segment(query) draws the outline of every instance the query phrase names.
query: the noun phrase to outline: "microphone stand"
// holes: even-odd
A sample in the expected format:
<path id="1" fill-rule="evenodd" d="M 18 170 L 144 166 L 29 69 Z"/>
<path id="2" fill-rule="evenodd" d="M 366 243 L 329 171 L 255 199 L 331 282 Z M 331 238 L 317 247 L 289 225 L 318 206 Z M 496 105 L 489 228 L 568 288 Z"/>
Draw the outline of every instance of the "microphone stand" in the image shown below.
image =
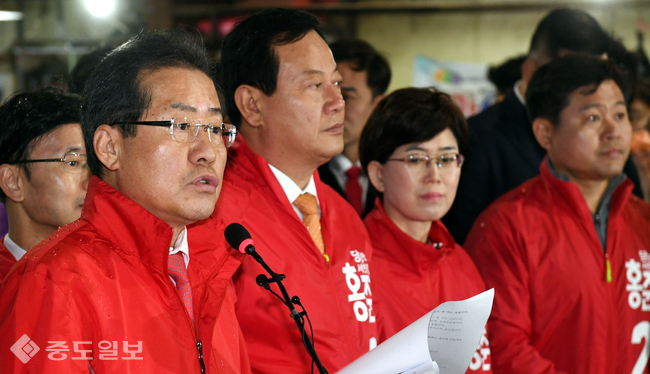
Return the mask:
<path id="1" fill-rule="evenodd" d="M 270 288 L 270 283 L 277 283 L 282 295 L 284 305 L 288 307 L 291 313 L 291 318 L 294 320 L 300 331 L 303 343 L 309 355 L 312 359 L 320 374 L 329 374 L 323 366 L 306 331 L 302 316 L 307 314 L 306 313 L 303 306 L 303 312 L 298 312 L 294 306 L 294 302 L 291 300 L 295 299 L 297 304 L 300 302 L 298 297 L 290 298 L 286 289 L 282 282 L 286 277 L 285 275 L 276 273 L 269 267 L 255 250 L 253 246 L 247 246 L 245 251 L 255 259 L 266 271 L 271 276 L 268 279 L 265 275 L 261 274 L 256 278 L 256 282 L 259 286 L 263 287 L 271 292 L 273 292 Z"/>

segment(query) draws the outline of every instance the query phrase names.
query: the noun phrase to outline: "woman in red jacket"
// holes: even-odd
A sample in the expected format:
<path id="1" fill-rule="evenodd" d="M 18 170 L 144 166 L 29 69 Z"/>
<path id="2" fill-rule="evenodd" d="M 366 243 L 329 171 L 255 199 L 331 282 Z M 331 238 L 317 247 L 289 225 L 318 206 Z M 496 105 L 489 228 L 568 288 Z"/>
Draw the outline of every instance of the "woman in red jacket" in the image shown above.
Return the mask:
<path id="1" fill-rule="evenodd" d="M 379 103 L 371 115 L 362 134 L 360 144 L 360 161 L 373 186 L 380 193 L 374 209 L 364 220 L 374 248 L 372 267 L 374 296 L 377 301 L 377 317 L 381 341 L 385 340 L 422 316 L 443 302 L 466 299 L 485 290 L 485 285 L 469 256 L 454 240 L 440 220 L 449 210 L 455 197 L 463 161 L 461 153 L 467 144 L 468 128 L 463 114 L 449 95 L 432 89 L 406 88 L 394 92 Z M 485 332 L 467 372 L 491 372 L 489 343 Z"/>

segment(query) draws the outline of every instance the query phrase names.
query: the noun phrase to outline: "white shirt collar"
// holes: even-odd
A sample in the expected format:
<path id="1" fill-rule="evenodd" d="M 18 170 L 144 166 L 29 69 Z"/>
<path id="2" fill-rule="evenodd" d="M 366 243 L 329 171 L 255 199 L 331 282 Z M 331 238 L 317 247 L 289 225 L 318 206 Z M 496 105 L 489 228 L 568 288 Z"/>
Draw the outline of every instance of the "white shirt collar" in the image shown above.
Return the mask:
<path id="1" fill-rule="evenodd" d="M 25 250 L 19 246 L 10 238 L 8 234 L 4 237 L 3 243 L 18 262 L 26 253 L 26 250 Z"/>
<path id="2" fill-rule="evenodd" d="M 333 171 L 344 175 L 352 166 L 356 165 L 360 167 L 360 162 L 353 164 L 347 157 L 342 154 L 333 157 L 330 162 Z"/>
<path id="3" fill-rule="evenodd" d="M 519 89 L 522 83 L 523 83 L 522 80 L 518 80 L 515 84 L 513 89 L 516 96 L 521 103 L 521 104 L 525 106 L 526 105 L 525 100 L 525 99 L 522 95 Z"/>
<path id="4" fill-rule="evenodd" d="M 189 253 L 189 249 L 187 237 L 187 231 L 185 227 L 178 236 L 174 246 L 170 247 L 169 254 L 170 256 L 179 252 L 181 252 L 183 256 L 185 263 L 186 269 L 190 261 Z"/>
<path id="5" fill-rule="evenodd" d="M 311 176 L 309 181 L 306 187 L 302 189 L 289 177 L 281 171 L 273 166 L 269 164 L 271 170 L 280 184 L 287 197 L 289 201 L 292 205 L 299 218 L 302 220 L 303 217 L 301 212 L 292 204 L 298 196 L 305 193 L 309 193 L 315 196 L 317 200 L 319 207 L 319 218 L 320 216 L 320 204 L 318 201 L 318 197 L 316 189 L 313 175 Z"/>

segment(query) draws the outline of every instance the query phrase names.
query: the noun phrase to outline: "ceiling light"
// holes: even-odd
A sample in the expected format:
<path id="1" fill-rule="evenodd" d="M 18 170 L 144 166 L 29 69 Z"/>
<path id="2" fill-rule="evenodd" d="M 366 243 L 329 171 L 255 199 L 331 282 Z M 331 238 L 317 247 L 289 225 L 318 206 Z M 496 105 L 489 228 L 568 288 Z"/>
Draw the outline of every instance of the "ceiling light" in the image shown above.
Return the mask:
<path id="1" fill-rule="evenodd" d="M 0 21 L 17 21 L 22 19 L 23 18 L 23 14 L 22 12 L 12 11 L 4 11 L 0 10 Z"/>
<path id="2" fill-rule="evenodd" d="M 86 7 L 91 14 L 97 17 L 105 17 L 112 13 L 114 9 L 116 4 L 116 0 L 84 0 Z"/>

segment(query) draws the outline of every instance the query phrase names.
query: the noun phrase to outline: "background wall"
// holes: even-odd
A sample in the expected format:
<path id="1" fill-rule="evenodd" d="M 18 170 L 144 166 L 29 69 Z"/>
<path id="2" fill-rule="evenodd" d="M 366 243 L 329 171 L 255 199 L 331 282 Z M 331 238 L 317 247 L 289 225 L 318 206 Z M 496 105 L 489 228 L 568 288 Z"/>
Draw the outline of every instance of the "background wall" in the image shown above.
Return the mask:
<path id="1" fill-rule="evenodd" d="M 434 59 L 497 64 L 513 56 L 527 53 L 532 35 L 537 24 L 548 11 L 526 11 L 522 12 L 500 11 L 499 12 L 445 13 L 431 14 L 359 15 L 357 26 L 357 36 L 370 42 L 389 59 L 393 72 L 393 77 L 389 91 L 412 85 L 414 55 L 420 54 Z M 646 6 L 633 7 L 629 6 L 621 9 L 584 9 L 600 22 L 603 27 L 620 38 L 629 49 L 637 49 L 635 18 L 640 17 L 650 24 L 650 7 Z M 645 50 L 650 54 L 650 35 L 646 35 Z"/>
<path id="2" fill-rule="evenodd" d="M 498 64 L 513 56 L 526 53 L 535 27 L 548 10 L 461 11 L 436 13 L 424 12 L 367 13 L 361 12 L 327 13 L 330 22 L 347 25 L 354 35 L 346 35 L 367 40 L 388 57 L 394 72 L 389 91 L 412 84 L 414 55 L 420 54 L 434 59 Z M 200 2 L 204 8 L 192 13 L 194 17 L 185 17 L 193 2 L 188 0 L 120 0 L 116 14 L 106 19 L 95 18 L 86 12 L 81 0 L 20 0 L 25 14 L 22 30 L 22 40 L 18 34 L 15 22 L 0 22 L 0 77 L 6 79 L 19 69 L 24 72 L 43 61 L 44 55 L 36 59 L 29 48 L 45 46 L 55 47 L 49 53 L 56 55 L 71 69 L 79 54 L 98 44 L 114 42 L 145 28 L 163 28 L 172 21 L 197 25 L 200 20 L 218 19 L 227 7 L 245 4 L 247 0 L 239 0 Z M 594 16 L 607 30 L 621 38 L 629 49 L 636 48 L 636 17 L 650 24 L 650 0 L 581 0 L 580 6 Z M 555 0 L 438 0 L 439 3 L 459 4 L 463 3 L 542 4 L 561 3 Z M 426 0 L 383 1 L 396 4 L 428 3 Z M 0 0 L 0 8 L 6 8 L 5 4 L 16 6 L 18 0 Z M 650 33 L 646 36 L 645 49 L 650 53 Z M 328 2 L 324 0 L 314 0 L 311 5 Z M 22 50 L 13 49 L 16 43 L 21 43 Z M 272 5 L 282 0 L 262 2 Z M 220 40 L 213 40 L 213 45 L 220 46 Z M 365 3 L 383 3 L 380 1 L 370 0 Z M 298 2 L 287 0 L 285 6 Z M 342 1 L 342 5 L 353 3 Z"/>

